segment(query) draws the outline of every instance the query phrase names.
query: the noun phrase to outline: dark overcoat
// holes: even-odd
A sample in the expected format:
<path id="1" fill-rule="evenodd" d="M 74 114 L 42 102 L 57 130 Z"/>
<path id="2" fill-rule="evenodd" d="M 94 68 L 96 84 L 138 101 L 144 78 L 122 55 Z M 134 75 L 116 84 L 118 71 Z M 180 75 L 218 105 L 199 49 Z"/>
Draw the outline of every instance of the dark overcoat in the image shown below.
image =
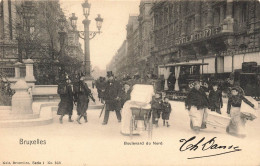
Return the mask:
<path id="1" fill-rule="evenodd" d="M 191 106 L 194 106 L 198 108 L 196 109 L 200 109 L 207 108 L 209 107 L 209 102 L 206 94 L 202 88 L 201 88 L 198 90 L 197 90 L 194 88 L 193 87 L 187 96 L 186 100 L 185 101 L 185 106 L 188 107 L 189 110 Z"/>
<path id="2" fill-rule="evenodd" d="M 107 81 L 106 84 L 104 94 L 104 99 L 106 103 L 106 109 L 110 111 L 116 110 L 120 110 L 121 109 L 120 102 L 120 90 L 122 89 L 119 82 L 115 80 L 111 80 L 113 81 Z"/>
<path id="3" fill-rule="evenodd" d="M 79 84 L 79 86 L 77 90 L 78 91 L 77 94 L 78 98 L 77 103 L 77 114 L 80 115 L 85 116 L 86 114 L 86 112 L 88 108 L 89 100 L 89 96 L 91 92 L 91 91 L 88 87 L 88 86 L 84 81 L 80 81 Z"/>
<path id="4" fill-rule="evenodd" d="M 106 87 L 106 82 L 105 81 L 101 81 L 100 78 L 98 81 L 97 79 L 96 86 L 98 93 L 98 97 L 100 98 L 104 98 L 104 91 Z"/>
<path id="5" fill-rule="evenodd" d="M 170 103 L 163 102 L 163 106 L 162 119 L 167 120 L 169 120 L 169 118 L 171 111 L 171 107 Z"/>
<path id="6" fill-rule="evenodd" d="M 67 115 L 72 115 L 73 105 L 73 94 L 71 85 L 69 85 L 65 83 L 62 83 L 58 85 L 58 93 L 60 96 L 60 102 L 58 106 L 58 109 L 57 114 L 60 115 L 64 115 L 69 114 Z"/>
<path id="7" fill-rule="evenodd" d="M 222 95 L 221 91 L 217 90 L 218 91 L 211 90 L 209 94 L 209 104 L 210 108 L 218 108 L 218 109 L 222 107 L 223 106 Z"/>

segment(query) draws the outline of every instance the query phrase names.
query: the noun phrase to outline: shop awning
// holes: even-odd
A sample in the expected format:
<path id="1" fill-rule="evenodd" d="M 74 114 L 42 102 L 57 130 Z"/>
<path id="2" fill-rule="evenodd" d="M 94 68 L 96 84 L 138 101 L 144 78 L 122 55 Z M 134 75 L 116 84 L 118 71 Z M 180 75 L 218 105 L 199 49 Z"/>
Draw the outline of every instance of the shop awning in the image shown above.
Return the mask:
<path id="1" fill-rule="evenodd" d="M 161 65 L 159 65 L 159 68 L 171 67 L 180 66 L 189 66 L 204 65 L 208 65 L 208 63 L 191 63 L 188 62 L 184 63 L 176 63 Z"/>

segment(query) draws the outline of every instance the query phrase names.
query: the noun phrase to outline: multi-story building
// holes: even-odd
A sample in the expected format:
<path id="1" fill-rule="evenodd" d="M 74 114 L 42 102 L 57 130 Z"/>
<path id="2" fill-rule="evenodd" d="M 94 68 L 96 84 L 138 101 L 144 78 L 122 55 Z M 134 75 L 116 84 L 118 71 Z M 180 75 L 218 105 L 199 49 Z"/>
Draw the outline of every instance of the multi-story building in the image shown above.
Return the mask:
<path id="1" fill-rule="evenodd" d="M 114 66 L 117 70 L 117 73 L 122 75 L 139 75 L 142 77 L 148 73 L 150 73 L 152 66 L 149 66 L 149 60 L 151 56 L 150 52 L 151 42 L 150 34 L 152 29 L 152 20 L 150 14 L 150 10 L 152 6 L 152 2 L 143 0 L 140 3 L 139 7 L 140 15 L 130 15 L 129 18 L 128 23 L 126 27 L 127 32 L 126 43 L 127 53 L 117 53 L 115 56 L 115 61 L 110 61 L 115 63 Z M 125 45 L 123 44 L 119 51 Z M 123 60 L 126 63 L 122 63 Z"/>
<path id="2" fill-rule="evenodd" d="M 242 63 L 245 62 L 256 61 L 260 66 L 259 40 L 260 42 L 260 6 L 258 0 L 250 0 L 246 1 L 234 0 L 208 1 L 191 1 L 187 0 L 183 1 L 160 1 L 162 0 L 154 2 L 151 12 L 151 16 L 153 17 L 153 39 L 152 53 L 155 65 L 161 65 L 176 62 L 198 62 L 209 63 L 203 67 L 204 74 L 229 73 L 242 68 Z"/>
<path id="3" fill-rule="evenodd" d="M 126 69 L 127 63 L 126 59 L 127 57 L 127 42 L 126 39 L 118 50 L 116 57 L 116 69 L 115 73 L 118 77 L 122 77 L 127 73 Z"/>
<path id="4" fill-rule="evenodd" d="M 139 33 L 138 28 L 139 23 L 138 22 L 138 16 L 136 15 L 130 15 L 129 18 L 128 23 L 126 28 L 127 32 L 127 36 L 126 39 L 128 44 L 127 47 L 127 58 L 126 60 L 128 63 L 126 67 L 126 69 L 128 72 L 128 74 L 132 75 L 136 73 L 137 72 L 136 60 L 138 52 L 139 37 L 138 36 Z"/>
<path id="5" fill-rule="evenodd" d="M 138 28 L 139 28 L 139 42 L 138 49 L 139 47 L 139 52 L 137 55 L 137 66 L 140 76 L 143 77 L 153 71 L 151 71 L 153 67 L 149 65 L 149 60 L 151 57 L 150 48 L 151 50 L 151 35 L 150 35 L 152 31 L 152 21 L 150 13 L 150 11 L 152 7 L 152 3 L 151 1 L 143 0 L 140 2 L 139 11 L 140 13 L 138 17 L 139 24 Z"/>
<path id="6" fill-rule="evenodd" d="M 116 53 L 113 57 L 111 61 L 107 66 L 107 71 L 112 71 L 116 76 L 121 78 L 124 77 L 124 76 L 127 72 L 126 68 L 128 63 L 127 62 L 127 41 L 125 40 L 120 47 Z"/>

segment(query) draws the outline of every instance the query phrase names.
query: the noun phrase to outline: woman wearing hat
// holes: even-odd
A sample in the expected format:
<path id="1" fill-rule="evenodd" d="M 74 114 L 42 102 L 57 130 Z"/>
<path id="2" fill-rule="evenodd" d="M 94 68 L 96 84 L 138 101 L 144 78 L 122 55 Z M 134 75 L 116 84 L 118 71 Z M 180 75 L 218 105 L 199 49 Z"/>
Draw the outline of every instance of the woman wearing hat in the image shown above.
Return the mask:
<path id="1" fill-rule="evenodd" d="M 71 85 L 70 84 L 70 80 L 67 78 L 65 77 L 61 79 L 58 85 L 58 93 L 60 96 L 60 102 L 58 106 L 58 109 L 57 114 L 60 115 L 61 115 L 59 119 L 61 124 L 63 123 L 63 118 L 67 113 L 69 116 L 69 122 L 73 122 L 72 118 L 71 120 L 72 115 L 73 105 L 73 101 L 74 97 Z"/>
<path id="2" fill-rule="evenodd" d="M 195 81 L 194 84 L 194 86 L 189 93 L 186 99 L 185 103 L 186 109 L 190 110 L 189 111 L 190 121 L 191 128 L 197 133 L 201 130 L 200 129 L 206 128 L 206 122 L 207 112 L 206 112 L 209 104 L 208 99 L 205 92 L 204 91 L 200 86 L 200 82 L 199 81 Z"/>
<path id="3" fill-rule="evenodd" d="M 244 97 L 244 92 L 242 88 L 238 86 L 236 86 L 231 88 L 231 91 L 229 95 L 227 109 L 227 114 L 229 114 L 231 118 L 229 126 L 226 129 L 227 133 L 241 137 L 244 137 L 245 135 L 245 127 L 246 117 L 241 114 L 240 109 L 242 101 L 254 108 L 254 104 L 253 104 Z"/>
<path id="4" fill-rule="evenodd" d="M 80 125 L 81 124 L 80 120 L 83 116 L 85 123 L 89 122 L 87 120 L 87 112 L 86 112 L 88 108 L 89 100 L 90 94 L 91 96 L 91 91 L 88 87 L 88 86 L 84 81 L 84 76 L 83 78 L 82 76 L 78 82 L 77 88 L 76 86 L 75 88 L 77 99 L 77 114 L 78 116 L 77 121 Z M 94 98 L 92 98 L 93 102 L 95 102 Z"/>

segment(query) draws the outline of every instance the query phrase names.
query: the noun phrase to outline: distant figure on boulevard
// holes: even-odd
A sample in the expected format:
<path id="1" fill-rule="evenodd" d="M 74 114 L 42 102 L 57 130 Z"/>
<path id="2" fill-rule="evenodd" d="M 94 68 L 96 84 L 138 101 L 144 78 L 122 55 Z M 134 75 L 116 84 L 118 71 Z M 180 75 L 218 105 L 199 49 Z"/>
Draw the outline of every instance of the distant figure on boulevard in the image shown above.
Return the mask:
<path id="1" fill-rule="evenodd" d="M 107 74 L 108 80 L 106 83 L 104 94 L 104 98 L 106 106 L 105 107 L 105 112 L 104 119 L 102 125 L 106 125 L 108 122 L 109 116 L 109 112 L 111 111 L 115 111 L 117 116 L 118 122 L 121 122 L 121 117 L 120 108 L 121 110 L 120 103 L 120 96 L 119 98 L 121 88 L 119 82 L 114 79 L 114 75 L 113 75 L 112 71 L 108 71 Z"/>
<path id="2" fill-rule="evenodd" d="M 106 81 L 104 77 L 99 77 L 99 78 L 96 82 L 96 86 L 98 94 L 99 101 L 102 103 L 104 103 L 104 94 L 106 85 Z"/>
<path id="3" fill-rule="evenodd" d="M 74 121 L 70 118 L 72 117 L 73 103 L 74 100 L 72 86 L 69 79 L 64 75 L 61 79 L 58 85 L 58 93 L 60 96 L 60 102 L 58 106 L 58 109 L 57 114 L 60 115 L 61 115 L 59 119 L 59 120 L 61 124 L 63 123 L 63 119 L 64 115 L 69 115 L 69 122 L 73 122 Z"/>
<path id="4" fill-rule="evenodd" d="M 185 104 L 186 109 L 189 111 L 190 120 L 190 124 L 191 128 L 196 132 L 194 133 L 199 133 L 200 129 L 202 129 L 206 128 L 207 110 L 209 104 L 208 99 L 205 92 L 204 91 L 200 86 L 200 82 L 199 81 L 195 81 L 194 84 L 194 86 L 189 93 L 186 99 Z"/>

